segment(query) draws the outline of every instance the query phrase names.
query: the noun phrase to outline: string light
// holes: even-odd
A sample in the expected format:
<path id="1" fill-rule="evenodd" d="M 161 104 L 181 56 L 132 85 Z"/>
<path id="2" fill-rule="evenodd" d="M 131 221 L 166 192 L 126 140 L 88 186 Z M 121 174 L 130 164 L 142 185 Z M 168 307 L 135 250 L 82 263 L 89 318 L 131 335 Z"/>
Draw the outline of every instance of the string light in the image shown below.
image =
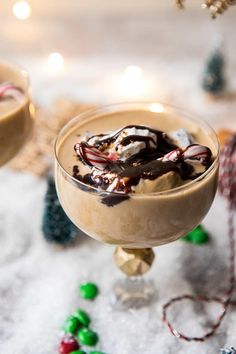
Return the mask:
<path id="1" fill-rule="evenodd" d="M 112 87 L 111 94 L 114 95 L 115 99 L 124 100 L 147 100 L 151 98 L 154 91 L 155 90 L 153 77 L 146 72 L 144 73 L 142 68 L 138 66 L 132 65 L 123 68 L 123 70 L 115 73 L 111 76 L 111 82 L 109 83 L 109 87 Z M 158 106 L 158 110 L 161 110 L 160 106 Z M 155 108 L 153 105 L 153 109 Z"/>
<path id="2" fill-rule="evenodd" d="M 143 94 L 145 85 L 144 83 L 143 72 L 141 68 L 137 66 L 127 66 L 125 69 L 124 73 L 121 78 L 120 87 L 121 91 L 129 98 L 132 98 L 140 95 Z"/>
<path id="3" fill-rule="evenodd" d="M 141 81 L 143 78 L 143 73 L 141 68 L 137 66 L 135 66 L 131 65 L 133 66 L 128 66 L 125 70 L 125 75 L 127 80 L 134 81 Z"/>
<path id="4" fill-rule="evenodd" d="M 25 20 L 29 18 L 31 14 L 31 8 L 28 2 L 26 1 L 17 1 L 13 6 L 12 10 L 15 17 L 21 20 Z"/>
<path id="5" fill-rule="evenodd" d="M 162 113 L 164 110 L 164 108 L 162 104 L 155 102 L 153 103 L 151 103 L 148 108 L 149 108 L 150 111 L 156 113 Z"/>
<path id="6" fill-rule="evenodd" d="M 63 56 L 59 53 L 57 52 L 53 52 L 55 53 L 51 53 L 48 57 L 47 63 L 49 68 L 52 72 L 56 73 L 62 70 L 64 66 L 64 60 Z"/>

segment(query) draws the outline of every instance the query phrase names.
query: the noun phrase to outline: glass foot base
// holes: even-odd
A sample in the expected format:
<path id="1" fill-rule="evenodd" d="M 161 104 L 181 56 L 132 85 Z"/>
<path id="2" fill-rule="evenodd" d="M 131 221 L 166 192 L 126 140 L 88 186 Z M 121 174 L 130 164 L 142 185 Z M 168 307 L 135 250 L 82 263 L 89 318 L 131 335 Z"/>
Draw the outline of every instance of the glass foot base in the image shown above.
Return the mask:
<path id="1" fill-rule="evenodd" d="M 155 289 L 154 285 L 152 281 L 145 280 L 141 277 L 127 277 L 127 278 L 119 280 L 114 284 L 113 289 L 113 293 L 111 297 L 111 303 L 114 308 L 120 310 L 124 310 L 132 308 L 139 308 L 150 305 L 155 299 Z"/>

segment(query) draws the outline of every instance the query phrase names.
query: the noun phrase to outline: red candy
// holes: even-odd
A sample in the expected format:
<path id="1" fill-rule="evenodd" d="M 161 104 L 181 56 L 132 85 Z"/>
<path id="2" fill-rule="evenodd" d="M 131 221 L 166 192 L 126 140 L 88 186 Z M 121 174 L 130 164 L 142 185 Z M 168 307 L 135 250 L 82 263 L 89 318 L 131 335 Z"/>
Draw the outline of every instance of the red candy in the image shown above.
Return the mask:
<path id="1" fill-rule="evenodd" d="M 110 160 L 111 161 L 117 161 L 118 159 L 118 157 L 116 153 L 114 152 L 110 152 L 108 156 L 108 157 Z"/>
<path id="2" fill-rule="evenodd" d="M 192 144 L 183 149 L 182 148 L 178 148 L 170 152 L 164 156 L 163 161 L 171 161 L 175 162 L 179 160 L 180 159 L 190 159 L 203 160 L 207 158 L 211 157 L 211 152 L 209 148 L 208 147 L 197 144 Z"/>
<path id="3" fill-rule="evenodd" d="M 78 155 L 83 161 L 89 165 L 94 167 L 100 170 L 104 170 L 108 164 L 110 162 L 114 160 L 114 156 L 113 155 L 113 160 L 107 155 L 103 153 L 99 150 L 93 146 L 89 146 L 86 142 L 82 142 L 80 143 L 75 144 L 75 150 Z"/>
<path id="4" fill-rule="evenodd" d="M 16 98 L 16 99 L 20 96 L 18 95 L 22 95 L 22 89 L 18 87 L 11 84 L 6 84 L 8 83 L 0 85 L 0 99 L 6 96 L 10 96 Z"/>
<path id="5" fill-rule="evenodd" d="M 74 351 L 78 349 L 79 349 L 79 344 L 75 338 L 71 336 L 67 336 L 63 338 L 59 346 L 59 353 L 62 354 L 69 354 Z"/>

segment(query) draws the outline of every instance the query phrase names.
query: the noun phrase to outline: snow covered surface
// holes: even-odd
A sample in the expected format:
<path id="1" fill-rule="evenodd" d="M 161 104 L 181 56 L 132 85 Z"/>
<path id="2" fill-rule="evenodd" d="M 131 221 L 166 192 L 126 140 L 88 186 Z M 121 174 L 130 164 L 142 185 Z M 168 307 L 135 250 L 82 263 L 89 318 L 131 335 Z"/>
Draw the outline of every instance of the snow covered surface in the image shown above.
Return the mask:
<path id="1" fill-rule="evenodd" d="M 29 174 L 12 172 L 5 167 L 0 170 L 0 326 L 0 353 L 9 354 L 56 354 L 61 334 L 60 329 L 66 317 L 78 307 L 86 309 L 93 317 L 93 327 L 100 335 L 99 347 L 107 354 L 173 354 L 218 354 L 223 347 L 236 345 L 236 310 L 231 307 L 222 325 L 215 336 L 204 343 L 186 343 L 173 337 L 161 321 L 161 306 L 172 297 L 186 292 L 191 293 L 222 294 L 226 286 L 226 264 L 228 259 L 227 238 L 227 221 L 226 205 L 222 199 L 217 197 L 204 223 L 212 236 L 210 244 L 199 247 L 179 241 L 156 249 L 156 261 L 147 277 L 154 279 L 157 291 L 155 303 L 151 307 L 125 313 L 114 312 L 109 303 L 109 293 L 115 279 L 123 276 L 116 268 L 112 259 L 113 247 L 100 244 L 81 234 L 75 247 L 65 249 L 47 244 L 44 240 L 40 229 L 46 181 Z M 40 104 L 49 105 L 53 98 L 61 94 L 88 102 L 109 102 L 127 99 L 121 91 L 118 97 L 116 89 L 109 90 L 111 83 L 105 80 L 101 81 L 103 69 L 108 65 L 111 72 L 117 68 L 121 74 L 125 61 L 119 60 L 112 62 L 104 58 L 86 65 L 83 61 L 71 61 L 71 70 L 61 77 L 47 77 L 45 72 L 36 69 L 39 65 L 38 59 L 26 58 L 25 62 L 31 73 L 34 96 Z M 199 61 L 176 61 L 174 67 L 170 68 L 167 63 L 157 60 L 155 70 L 156 76 L 157 94 L 147 91 L 143 99 L 159 97 L 163 100 L 182 106 L 191 112 L 204 117 L 214 127 L 235 127 L 235 100 L 208 101 L 203 95 L 198 85 Z M 219 308 L 212 306 L 202 309 L 186 302 L 186 307 L 182 304 L 171 313 L 179 329 L 185 329 L 189 334 L 198 335 L 212 316 L 216 318 Z M 85 302 L 78 297 L 78 285 L 84 280 L 94 281 L 99 285 L 101 293 L 95 302 Z M 143 66 L 152 64 L 143 61 Z M 96 82 L 100 82 L 101 86 L 96 86 Z M 93 67 L 93 74 L 88 72 Z"/>
<path id="2" fill-rule="evenodd" d="M 221 327 L 213 338 L 204 343 L 186 343 L 171 336 L 161 321 L 161 307 L 169 298 L 186 292 L 190 293 L 201 292 L 214 295 L 222 293 L 226 285 L 226 266 L 228 254 L 226 232 L 226 206 L 221 197 L 217 197 L 204 223 L 211 235 L 211 243 L 201 246 L 196 246 L 179 241 L 155 249 L 156 261 L 147 277 L 153 279 L 157 289 L 156 300 L 150 307 L 126 312 L 113 311 L 109 303 L 109 293 L 115 279 L 123 276 L 116 268 L 112 260 L 113 247 L 101 244 L 81 234 L 75 247 L 65 249 L 47 244 L 44 240 L 40 229 L 46 182 L 32 175 L 12 172 L 4 168 L 0 172 L 0 249 L 0 352 L 6 354 L 44 354 L 57 353 L 57 347 L 61 334 L 60 329 L 64 319 L 78 307 L 84 308 L 92 315 L 93 327 L 100 335 L 99 347 L 107 354 L 166 354 L 170 353 L 215 354 L 219 352 L 221 347 L 235 345 L 236 341 L 236 310 L 231 307 Z M 216 305 L 201 309 L 186 302 L 186 306 L 173 308 L 173 318 L 180 329 L 184 329 L 190 334 L 198 334 L 205 326 L 210 317 L 216 318 L 218 309 Z M 94 302 L 86 302 L 78 297 L 78 285 L 85 280 L 95 281 L 100 289 L 100 294 Z"/>

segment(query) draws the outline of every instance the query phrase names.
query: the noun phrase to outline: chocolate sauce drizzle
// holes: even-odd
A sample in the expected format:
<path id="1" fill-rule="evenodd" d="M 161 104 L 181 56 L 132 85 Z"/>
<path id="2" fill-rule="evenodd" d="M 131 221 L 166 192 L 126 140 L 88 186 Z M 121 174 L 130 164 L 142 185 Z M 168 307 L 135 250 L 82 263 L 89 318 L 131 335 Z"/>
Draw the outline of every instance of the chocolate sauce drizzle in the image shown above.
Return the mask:
<path id="1" fill-rule="evenodd" d="M 194 179 L 200 175 L 195 172 L 192 165 L 181 159 L 177 162 L 156 160 L 179 147 L 172 143 L 164 132 L 144 126 L 134 125 L 129 125 L 111 134 L 101 134 L 92 136 L 87 141 L 87 145 L 92 139 L 97 138 L 93 146 L 101 151 L 103 151 L 113 143 L 124 129 L 134 128 L 139 129 L 148 130 L 156 136 L 156 141 L 152 136 L 132 135 L 124 136 L 118 144 L 126 146 L 135 142 L 144 142 L 145 146 L 142 150 L 128 158 L 124 161 L 118 160 L 114 162 L 110 161 L 107 166 L 105 171 L 95 176 L 91 172 L 82 176 L 79 172 L 78 166 L 73 166 L 73 177 L 82 182 L 86 185 L 94 187 L 104 190 L 104 195 L 101 202 L 109 206 L 113 206 L 129 198 L 129 193 L 132 192 L 132 186 L 136 186 L 141 179 L 153 180 L 171 171 L 176 173 L 184 180 Z M 115 191 L 118 195 L 112 194 L 110 195 L 105 192 L 116 177 L 117 181 Z M 212 163 L 211 152 L 208 157 L 200 162 L 206 171 Z M 110 172 L 115 178 L 109 179 L 106 174 Z M 80 160 L 87 165 L 86 161 Z"/>
<path id="2" fill-rule="evenodd" d="M 102 150 L 103 147 L 106 147 L 113 143 L 124 129 L 131 129 L 133 128 L 141 130 L 148 130 L 156 136 L 159 154 L 162 156 L 167 153 L 178 147 L 171 143 L 167 138 L 165 133 L 161 131 L 144 126 L 140 125 L 129 125 L 120 129 L 112 134 L 104 134 L 94 135 L 87 140 L 87 144 L 91 140 L 96 137 L 100 139 L 92 146 Z M 151 150 L 155 151 L 157 149 L 150 146 L 152 141 L 155 145 L 156 144 L 153 138 L 148 136 L 134 135 L 129 135 L 125 137 L 120 141 L 120 145 L 126 146 L 131 143 L 138 141 L 140 142 L 144 142 L 146 146 L 142 153 L 144 153 Z"/>

